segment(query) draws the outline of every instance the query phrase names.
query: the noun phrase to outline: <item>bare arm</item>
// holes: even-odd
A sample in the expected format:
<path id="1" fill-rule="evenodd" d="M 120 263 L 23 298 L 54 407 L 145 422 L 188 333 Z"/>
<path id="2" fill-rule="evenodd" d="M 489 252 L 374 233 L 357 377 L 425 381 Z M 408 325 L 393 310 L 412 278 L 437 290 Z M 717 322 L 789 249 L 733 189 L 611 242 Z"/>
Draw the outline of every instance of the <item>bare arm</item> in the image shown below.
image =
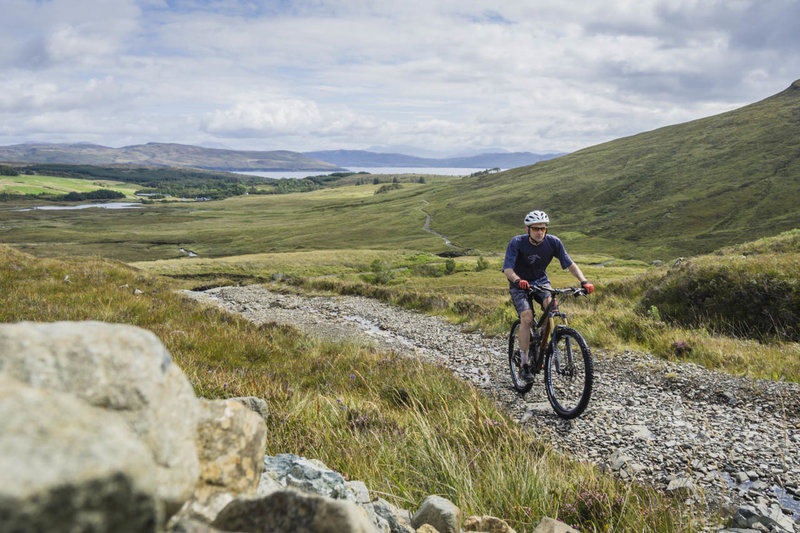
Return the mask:
<path id="1" fill-rule="evenodd" d="M 581 270 L 576 263 L 573 262 L 568 268 L 568 269 L 572 275 L 576 277 L 580 282 L 582 282 L 586 281 L 586 277 L 583 274 Z"/>
<path id="2" fill-rule="evenodd" d="M 520 279 L 520 276 L 517 275 L 512 268 L 507 268 L 503 270 L 503 272 L 511 283 L 513 283 Z"/>

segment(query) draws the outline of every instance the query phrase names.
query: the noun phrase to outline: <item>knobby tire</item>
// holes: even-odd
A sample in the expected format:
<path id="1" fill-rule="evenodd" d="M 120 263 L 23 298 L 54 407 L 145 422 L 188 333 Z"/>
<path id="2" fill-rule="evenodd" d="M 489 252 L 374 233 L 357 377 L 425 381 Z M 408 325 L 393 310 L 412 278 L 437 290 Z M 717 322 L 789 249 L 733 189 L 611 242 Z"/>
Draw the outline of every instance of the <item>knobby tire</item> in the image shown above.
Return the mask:
<path id="1" fill-rule="evenodd" d="M 573 329 L 565 326 L 557 326 L 545 357 L 545 383 L 548 398 L 554 411 L 561 417 L 565 419 L 572 419 L 580 415 L 587 406 L 591 395 L 593 382 L 593 363 L 591 353 L 585 340 L 580 333 Z"/>

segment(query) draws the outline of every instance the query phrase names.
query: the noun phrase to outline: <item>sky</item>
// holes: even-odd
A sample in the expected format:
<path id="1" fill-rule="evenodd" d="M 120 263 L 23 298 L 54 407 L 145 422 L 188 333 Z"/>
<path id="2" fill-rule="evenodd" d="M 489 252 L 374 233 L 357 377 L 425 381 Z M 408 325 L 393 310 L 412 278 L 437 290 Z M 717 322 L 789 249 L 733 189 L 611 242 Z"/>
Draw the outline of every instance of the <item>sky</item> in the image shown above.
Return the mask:
<path id="1" fill-rule="evenodd" d="M 778 93 L 800 78 L 800 0 L 575 0 L 567 2 L 536 0 L 206 0 L 0 0 L 0 146 L 28 142 L 86 142 L 115 147 L 152 142 L 173 142 L 231 149 L 312 151 L 338 149 L 396 151 L 417 155 L 446 156 L 498 151 L 569 152 L 606 141 L 731 110 Z"/>

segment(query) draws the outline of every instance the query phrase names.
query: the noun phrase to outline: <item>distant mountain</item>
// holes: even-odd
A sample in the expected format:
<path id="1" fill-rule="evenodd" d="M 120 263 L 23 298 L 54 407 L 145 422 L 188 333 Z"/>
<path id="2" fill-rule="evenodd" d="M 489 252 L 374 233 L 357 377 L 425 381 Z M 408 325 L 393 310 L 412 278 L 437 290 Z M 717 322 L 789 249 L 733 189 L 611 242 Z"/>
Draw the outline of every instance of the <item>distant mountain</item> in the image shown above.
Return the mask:
<path id="1" fill-rule="evenodd" d="M 426 148 L 420 148 L 415 146 L 402 144 L 392 144 L 388 145 L 375 145 L 362 149 L 366 151 L 376 153 L 394 153 L 410 155 L 426 158 L 442 158 L 451 157 L 455 155 L 465 155 L 463 154 L 454 154 L 450 152 L 444 152 Z M 467 155 L 476 155 L 476 151 Z"/>
<path id="2" fill-rule="evenodd" d="M 382 153 L 358 150 L 330 150 L 326 151 L 303 152 L 306 156 L 344 167 L 432 167 L 436 168 L 453 167 L 478 168 L 499 168 L 508 169 L 532 164 L 556 157 L 563 154 L 536 154 L 528 152 L 500 153 L 491 153 L 462 157 L 440 158 L 425 158 L 396 153 Z"/>
<path id="3" fill-rule="evenodd" d="M 242 151 L 212 148 L 170 143 L 151 143 L 115 148 L 85 143 L 63 144 L 32 143 L 0 147 L 0 161 L 23 163 L 57 163 L 99 165 L 120 164 L 177 167 L 187 167 L 214 170 L 246 170 L 257 171 L 290 170 L 331 172 L 341 169 L 334 164 L 314 159 L 297 152 L 285 151 Z"/>

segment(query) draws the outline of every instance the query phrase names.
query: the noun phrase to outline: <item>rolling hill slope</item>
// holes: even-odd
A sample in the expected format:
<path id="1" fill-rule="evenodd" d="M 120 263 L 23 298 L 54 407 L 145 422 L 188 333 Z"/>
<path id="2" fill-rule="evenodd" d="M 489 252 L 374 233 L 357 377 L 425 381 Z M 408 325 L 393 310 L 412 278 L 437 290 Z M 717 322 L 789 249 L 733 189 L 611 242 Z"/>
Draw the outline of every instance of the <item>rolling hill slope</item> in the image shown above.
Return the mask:
<path id="1" fill-rule="evenodd" d="M 440 188 L 428 198 L 436 230 L 467 246 L 496 249 L 507 242 L 510 232 L 521 229 L 523 215 L 531 209 L 543 209 L 551 213 L 553 233 L 562 237 L 571 249 L 657 259 L 708 252 L 725 245 L 739 243 L 800 226 L 800 80 L 787 89 L 764 100 L 733 111 L 608 142 L 555 159 L 493 175 L 465 179 L 454 185 Z"/>

